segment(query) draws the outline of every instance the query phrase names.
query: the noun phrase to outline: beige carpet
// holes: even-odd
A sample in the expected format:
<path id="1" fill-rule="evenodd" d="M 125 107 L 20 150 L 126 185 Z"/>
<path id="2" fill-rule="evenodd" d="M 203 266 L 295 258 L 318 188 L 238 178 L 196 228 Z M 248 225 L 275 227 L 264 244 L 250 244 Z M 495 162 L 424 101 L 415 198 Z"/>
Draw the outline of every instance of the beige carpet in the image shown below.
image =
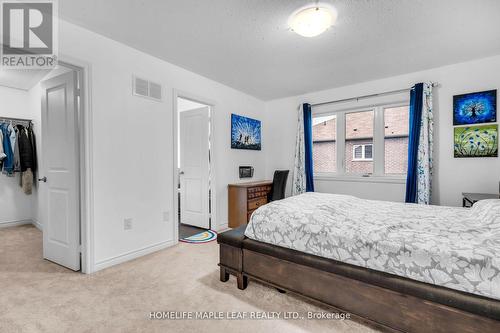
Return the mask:
<path id="1" fill-rule="evenodd" d="M 332 311 L 327 308 L 321 308 L 289 294 L 280 294 L 276 290 L 252 281 L 245 291 L 238 290 L 233 276 L 226 284 L 219 281 L 218 260 L 218 250 L 216 242 L 205 244 L 183 244 L 89 275 L 72 272 L 42 259 L 42 233 L 31 225 L 0 229 L 0 332 L 246 332 L 373 332 L 372 330 L 352 321 L 322 320 L 149 320 L 150 311 L 294 311 L 302 313 L 309 311 Z"/>

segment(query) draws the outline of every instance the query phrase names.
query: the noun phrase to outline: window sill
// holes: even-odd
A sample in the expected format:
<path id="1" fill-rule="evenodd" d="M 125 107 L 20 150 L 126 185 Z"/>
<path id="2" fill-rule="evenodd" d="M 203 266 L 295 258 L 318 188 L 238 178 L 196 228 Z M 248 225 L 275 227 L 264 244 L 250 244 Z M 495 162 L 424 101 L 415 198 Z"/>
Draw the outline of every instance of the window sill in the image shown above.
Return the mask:
<path id="1" fill-rule="evenodd" d="M 406 183 L 406 176 L 374 176 L 364 177 L 360 175 L 334 175 L 318 174 L 314 174 L 314 180 L 323 181 L 334 181 L 353 182 L 376 183 L 404 184 Z"/>

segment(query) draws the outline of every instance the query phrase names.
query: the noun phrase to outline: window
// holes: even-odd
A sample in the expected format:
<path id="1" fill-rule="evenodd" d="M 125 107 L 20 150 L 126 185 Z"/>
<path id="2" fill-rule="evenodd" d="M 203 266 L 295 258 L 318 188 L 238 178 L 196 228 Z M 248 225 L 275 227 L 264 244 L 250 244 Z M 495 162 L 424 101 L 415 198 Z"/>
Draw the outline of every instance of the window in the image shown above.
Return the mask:
<path id="1" fill-rule="evenodd" d="M 406 174 L 407 170 L 408 143 L 409 131 L 409 111 L 408 106 L 403 106 L 399 107 L 390 107 L 384 109 L 384 146 L 385 157 L 384 160 L 384 169 L 386 174 Z"/>
<path id="2" fill-rule="evenodd" d="M 373 174 L 373 169 L 372 154 L 374 126 L 374 113 L 373 109 L 368 111 L 345 113 L 345 173 L 350 174 Z M 366 156 L 366 147 L 369 146 L 369 157 Z M 356 148 L 358 151 L 358 155 L 356 155 Z"/>
<path id="3" fill-rule="evenodd" d="M 321 117 L 321 116 L 313 118 L 313 126 L 312 130 L 313 142 L 313 164 L 315 172 L 336 172 L 337 168 L 336 163 L 337 163 L 336 150 L 336 116 L 333 115 Z"/>
<path id="4" fill-rule="evenodd" d="M 362 160 L 363 158 L 364 152 L 364 146 L 362 145 L 355 145 L 353 148 L 353 160 Z"/>
<path id="5" fill-rule="evenodd" d="M 313 160 L 314 172 L 322 176 L 391 176 L 399 181 L 407 171 L 407 165 L 409 106 L 405 103 L 381 103 L 374 106 L 366 105 L 356 110 L 355 107 L 344 106 L 345 109 L 315 114 L 313 109 Z"/>
<path id="6" fill-rule="evenodd" d="M 367 144 L 365 145 L 354 145 L 353 148 L 353 156 L 352 161 L 372 161 L 373 159 L 373 145 L 371 144 Z"/>

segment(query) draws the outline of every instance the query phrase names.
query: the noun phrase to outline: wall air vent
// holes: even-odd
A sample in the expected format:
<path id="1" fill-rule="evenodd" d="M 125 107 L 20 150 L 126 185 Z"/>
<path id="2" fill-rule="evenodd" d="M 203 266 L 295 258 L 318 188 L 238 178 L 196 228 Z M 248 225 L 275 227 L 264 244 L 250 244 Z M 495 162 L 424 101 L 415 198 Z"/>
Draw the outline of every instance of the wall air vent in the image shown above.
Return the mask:
<path id="1" fill-rule="evenodd" d="M 143 79 L 133 76 L 133 95 L 149 98 L 158 101 L 162 101 L 162 87 L 160 84 L 156 83 Z"/>
<path id="2" fill-rule="evenodd" d="M 149 82 L 149 97 L 159 100 L 163 99 L 162 98 L 162 88 L 160 84 Z"/>

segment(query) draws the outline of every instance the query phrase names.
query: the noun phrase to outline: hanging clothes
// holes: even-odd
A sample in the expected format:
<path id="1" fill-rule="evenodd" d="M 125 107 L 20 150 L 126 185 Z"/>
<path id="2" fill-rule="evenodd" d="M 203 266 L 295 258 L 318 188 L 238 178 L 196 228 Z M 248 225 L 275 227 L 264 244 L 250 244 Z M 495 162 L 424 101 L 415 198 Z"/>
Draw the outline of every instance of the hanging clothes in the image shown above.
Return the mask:
<path id="1" fill-rule="evenodd" d="M 12 151 L 14 152 L 14 148 L 16 143 L 17 138 L 17 134 L 13 125 L 12 124 L 8 124 L 8 128 L 10 140 L 11 146 Z"/>
<path id="2" fill-rule="evenodd" d="M 13 173 L 14 161 L 14 154 L 12 148 L 11 132 L 7 123 L 0 123 L 0 129 L 3 135 L 3 149 L 6 156 L 3 161 L 2 172 L 8 175 Z"/>
<path id="3" fill-rule="evenodd" d="M 33 174 L 30 168 L 27 169 L 27 170 L 23 172 L 21 177 L 22 183 L 22 187 L 23 191 L 26 195 L 30 195 L 32 194 L 33 182 L 34 184 Z"/>
<path id="4" fill-rule="evenodd" d="M 36 174 L 38 165 L 37 155 L 36 142 L 35 134 L 33 128 L 33 123 L 30 123 L 29 127 L 28 128 L 28 134 L 29 138 L 32 148 L 33 165 L 31 169 L 31 170 L 33 174 L 33 178 L 36 178 Z"/>
<path id="5" fill-rule="evenodd" d="M 32 149 L 32 144 L 30 141 L 27 129 L 22 126 L 19 134 L 18 146 L 20 158 L 20 171 L 23 172 L 27 171 L 28 168 L 33 170 L 34 165 L 34 161 Z"/>
<path id="6" fill-rule="evenodd" d="M 0 128 L 0 171 L 3 163 L 2 162 L 5 158 L 7 156 L 4 151 L 3 144 L 3 132 Z"/>
<path id="7" fill-rule="evenodd" d="M 26 128 L 22 127 L 19 132 L 19 138 L 18 142 L 20 159 L 20 171 L 22 172 L 21 179 L 21 185 L 23 189 L 24 193 L 28 195 L 32 193 L 32 190 L 34 178 L 32 170 L 34 169 L 35 165 L 35 159 L 34 159 L 32 142 L 30 140 L 30 134 Z"/>
<path id="8" fill-rule="evenodd" d="M 18 126 L 13 127 L 15 132 L 16 138 L 14 143 L 12 147 L 13 147 L 14 155 L 14 172 L 21 172 L 20 152 L 19 151 L 19 139 L 20 133 L 23 127 L 20 125 L 16 125 Z"/>
<path id="9" fill-rule="evenodd" d="M 12 171 L 7 173 L 7 176 L 12 177 L 14 177 L 14 173 L 16 170 L 16 158 L 18 158 L 18 156 L 16 156 L 17 134 L 17 133 L 14 126 L 13 126 L 11 122 L 8 127 L 8 128 L 10 135 L 11 148 L 13 155 L 12 167 Z"/>
<path id="10" fill-rule="evenodd" d="M 27 128 L 20 124 L 14 126 L 10 123 L 0 123 L 0 170 L 8 176 L 12 177 L 16 174 L 20 174 L 19 183 L 24 193 L 28 195 L 32 194 L 32 189 L 35 184 L 34 180 L 36 176 L 37 164 L 36 141 L 32 122 Z"/>

